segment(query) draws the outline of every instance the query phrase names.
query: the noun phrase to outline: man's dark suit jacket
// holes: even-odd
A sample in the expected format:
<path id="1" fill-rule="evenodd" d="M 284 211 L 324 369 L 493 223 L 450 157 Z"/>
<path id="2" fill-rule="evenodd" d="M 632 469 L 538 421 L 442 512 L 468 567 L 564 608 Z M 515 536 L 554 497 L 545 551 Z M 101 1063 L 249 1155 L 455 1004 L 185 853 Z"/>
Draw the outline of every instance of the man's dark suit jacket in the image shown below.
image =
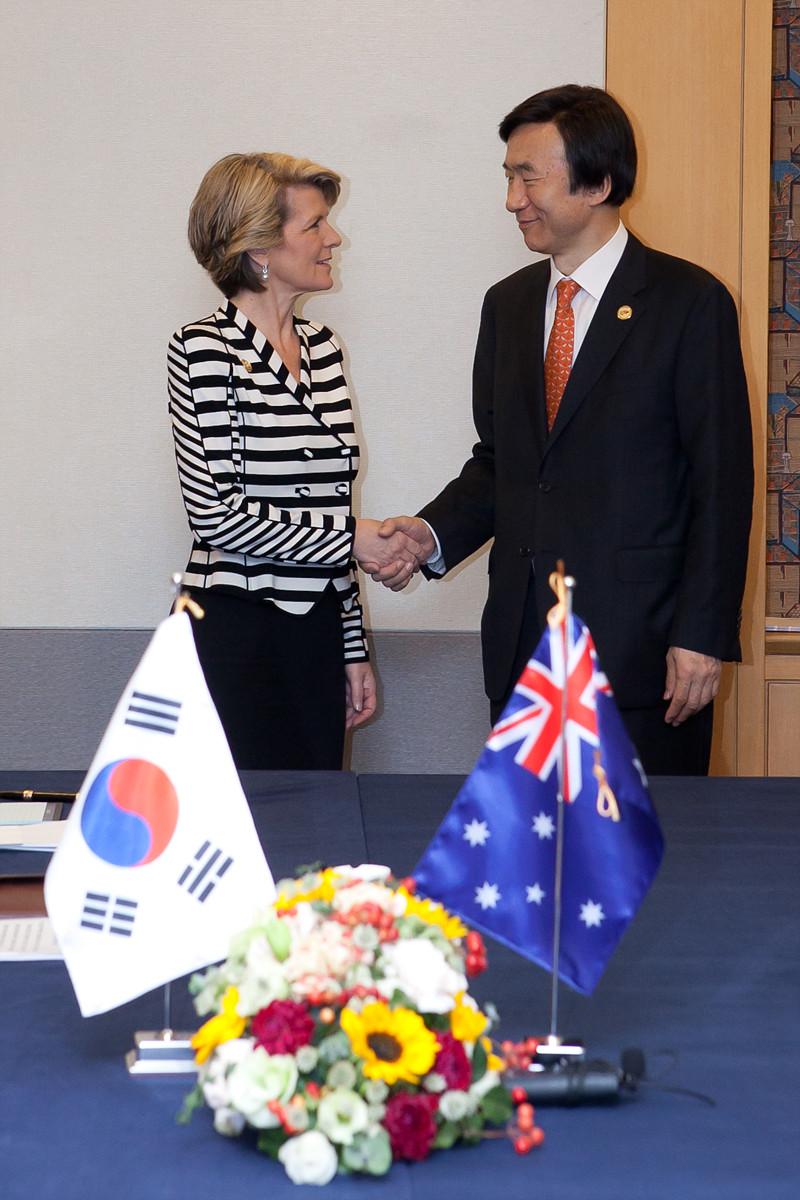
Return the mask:
<path id="1" fill-rule="evenodd" d="M 546 431 L 543 370 L 545 302 L 550 273 L 549 259 L 525 268 L 490 288 L 484 303 L 473 373 L 474 417 L 479 439 L 461 473 L 421 513 L 438 534 L 448 570 L 494 536 L 489 562 L 489 593 L 482 623 L 486 691 L 492 700 L 503 699 L 515 681 L 511 679 L 533 558 L 539 625 L 554 601 L 547 579 L 560 557 L 576 580 L 575 611 L 591 628 L 602 664 L 622 709 L 655 706 L 664 694 L 666 649 L 674 645 L 730 661 L 741 658 L 738 636 L 752 502 L 753 471 L 749 411 L 735 306 L 726 288 L 708 272 L 688 262 L 650 250 L 631 236 L 598 306 L 574 364 L 552 431 Z"/>

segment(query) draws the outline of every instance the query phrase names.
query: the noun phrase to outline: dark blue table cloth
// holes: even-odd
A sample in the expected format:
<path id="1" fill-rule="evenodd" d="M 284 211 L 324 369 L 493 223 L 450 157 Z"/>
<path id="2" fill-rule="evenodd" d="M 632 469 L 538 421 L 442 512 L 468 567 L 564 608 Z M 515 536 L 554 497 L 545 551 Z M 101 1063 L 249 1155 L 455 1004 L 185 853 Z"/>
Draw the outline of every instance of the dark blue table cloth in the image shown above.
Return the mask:
<path id="1" fill-rule="evenodd" d="M 337 1179 L 328 1187 L 331 1197 L 392 1197 L 524 1200 L 638 1200 L 795 1200 L 800 1193 L 797 1085 L 800 1077 L 797 1030 L 800 831 L 800 787 L 795 780 L 659 780 L 651 786 L 667 839 L 667 856 L 657 881 L 592 998 L 561 990 L 561 1031 L 584 1036 L 592 1054 L 616 1062 L 623 1046 L 642 1047 L 651 1079 L 636 1096 L 611 1107 L 539 1110 L 547 1138 L 544 1148 L 521 1160 L 504 1140 L 434 1155 L 424 1164 L 394 1167 L 386 1179 Z M 185 1083 L 128 1078 L 122 1060 L 136 1030 L 160 1025 L 161 995 L 155 992 L 106 1015 L 82 1020 L 62 963 L 0 964 L 3 1024 L 0 1036 L 0 1197 L 63 1200 L 216 1200 L 227 1197 L 319 1195 L 291 1185 L 280 1167 L 261 1157 L 247 1141 L 228 1141 L 212 1133 L 209 1113 L 199 1112 L 187 1128 L 174 1124 Z M 250 774 L 243 778 L 276 877 L 303 861 L 384 861 L 400 875 L 410 871 L 461 783 L 454 777 Z M 501 1012 L 500 1037 L 547 1031 L 549 982 L 544 972 L 490 943 L 490 969 L 475 985 L 476 995 L 494 1000 Z M 66 787 L 64 775 L 14 781 L 0 774 L 0 786 Z M 193 1018 L 182 984 L 175 984 L 176 1025 Z M 688 1089 L 714 1099 L 715 1108 L 692 1096 L 662 1088 Z"/>

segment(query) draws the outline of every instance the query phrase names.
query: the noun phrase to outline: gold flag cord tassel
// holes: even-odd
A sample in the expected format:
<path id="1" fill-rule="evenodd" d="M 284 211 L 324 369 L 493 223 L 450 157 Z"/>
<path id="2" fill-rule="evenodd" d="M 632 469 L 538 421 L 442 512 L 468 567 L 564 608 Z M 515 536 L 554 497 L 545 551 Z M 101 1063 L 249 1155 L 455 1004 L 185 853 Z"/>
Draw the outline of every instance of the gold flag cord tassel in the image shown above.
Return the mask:
<path id="1" fill-rule="evenodd" d="M 186 591 L 181 591 L 177 596 L 173 606 L 173 612 L 176 613 L 187 611 L 196 619 L 202 619 L 205 614 L 204 610 Z"/>
<path id="2" fill-rule="evenodd" d="M 556 570 L 550 574 L 548 582 L 556 597 L 557 603 L 547 612 L 547 621 L 552 630 L 564 624 L 567 610 L 567 579 L 563 560 L 558 559 Z"/>
<path id="3" fill-rule="evenodd" d="M 613 791 L 607 779 L 606 773 L 601 763 L 600 751 L 595 751 L 595 760 L 593 768 L 593 774 L 598 783 L 597 802 L 597 811 L 600 816 L 610 819 L 615 822 L 619 822 L 621 818 L 618 804 Z"/>

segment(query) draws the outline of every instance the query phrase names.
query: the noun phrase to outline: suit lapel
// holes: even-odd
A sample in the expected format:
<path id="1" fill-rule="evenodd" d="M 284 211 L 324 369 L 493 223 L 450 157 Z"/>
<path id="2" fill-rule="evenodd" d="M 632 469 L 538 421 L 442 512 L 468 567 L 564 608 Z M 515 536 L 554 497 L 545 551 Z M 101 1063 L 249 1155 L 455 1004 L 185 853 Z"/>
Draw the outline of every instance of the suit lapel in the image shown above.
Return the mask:
<path id="1" fill-rule="evenodd" d="M 529 277 L 529 290 L 515 309 L 516 335 L 513 344 L 519 348 L 520 385 L 524 398 L 524 411 L 529 414 L 533 427 L 537 452 L 541 453 L 547 437 L 544 391 L 543 356 L 545 310 L 547 287 L 549 279 L 549 263 L 543 262 L 531 271 Z M 526 445 L 526 439 L 520 438 L 520 445 Z"/>
<path id="2" fill-rule="evenodd" d="M 646 305 L 646 250 L 638 240 L 630 236 L 621 259 L 602 296 L 575 361 L 552 429 L 545 445 L 545 454 L 568 425 L 592 387 L 600 377 L 636 324 Z"/>

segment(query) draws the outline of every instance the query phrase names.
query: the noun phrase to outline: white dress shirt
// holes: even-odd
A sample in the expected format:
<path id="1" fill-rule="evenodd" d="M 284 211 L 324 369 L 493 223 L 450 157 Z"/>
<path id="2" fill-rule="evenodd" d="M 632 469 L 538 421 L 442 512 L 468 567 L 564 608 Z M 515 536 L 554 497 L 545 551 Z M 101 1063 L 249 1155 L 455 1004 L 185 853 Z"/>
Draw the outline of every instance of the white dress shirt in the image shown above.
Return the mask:
<path id="1" fill-rule="evenodd" d="M 551 258 L 549 281 L 546 300 L 544 334 L 542 353 L 544 359 L 556 312 L 556 286 L 562 279 L 571 278 L 579 285 L 580 289 L 573 298 L 572 305 L 575 321 L 572 363 L 576 359 L 600 300 L 623 254 L 628 238 L 628 233 L 621 221 L 612 237 L 588 258 L 567 277 L 560 272 Z M 437 535 L 429 525 L 437 547 L 427 562 L 428 567 L 435 575 L 445 574 L 446 566 Z"/>
<path id="2" fill-rule="evenodd" d="M 599 249 L 574 270 L 569 277 L 581 288 L 573 298 L 572 305 L 575 320 L 573 354 L 572 363 L 576 359 L 598 304 L 621 258 L 629 236 L 624 225 L 620 222 L 613 236 Z M 544 356 L 554 321 L 557 301 L 556 290 L 557 284 L 567 277 L 560 272 L 551 258 L 550 273 L 546 302 L 543 351 Z"/>

